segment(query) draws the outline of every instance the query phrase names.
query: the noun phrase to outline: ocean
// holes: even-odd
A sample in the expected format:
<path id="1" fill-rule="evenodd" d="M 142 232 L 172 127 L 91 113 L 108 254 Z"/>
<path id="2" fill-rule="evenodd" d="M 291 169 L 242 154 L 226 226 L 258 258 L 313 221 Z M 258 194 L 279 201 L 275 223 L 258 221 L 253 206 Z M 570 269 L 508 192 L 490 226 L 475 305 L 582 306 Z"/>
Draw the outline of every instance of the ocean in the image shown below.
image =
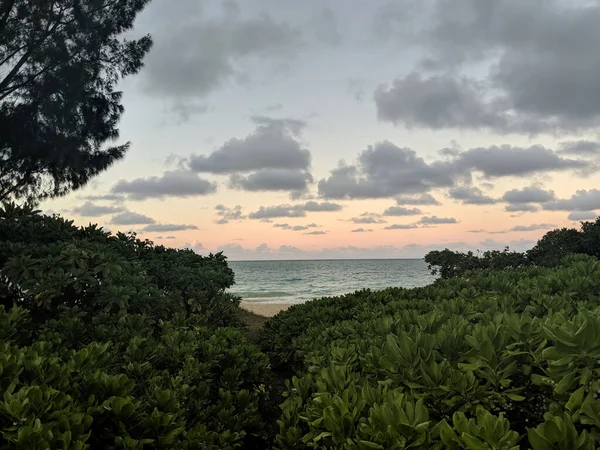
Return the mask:
<path id="1" fill-rule="evenodd" d="M 420 287 L 431 283 L 437 278 L 430 274 L 424 261 L 420 259 L 400 259 L 368 260 L 299 260 L 277 261 L 228 261 L 235 274 L 235 284 L 228 292 L 242 297 L 244 301 L 268 303 L 300 303 L 325 296 L 337 296 L 365 288 L 376 290 L 391 287 Z"/>

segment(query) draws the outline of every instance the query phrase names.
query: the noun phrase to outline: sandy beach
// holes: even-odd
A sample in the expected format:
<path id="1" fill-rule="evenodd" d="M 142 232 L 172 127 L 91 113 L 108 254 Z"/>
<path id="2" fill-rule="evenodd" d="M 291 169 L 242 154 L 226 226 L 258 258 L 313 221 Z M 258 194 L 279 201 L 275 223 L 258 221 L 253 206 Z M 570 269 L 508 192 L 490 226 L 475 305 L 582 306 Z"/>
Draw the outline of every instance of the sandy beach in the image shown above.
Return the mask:
<path id="1" fill-rule="evenodd" d="M 240 305 L 243 308 L 256 314 L 266 317 L 271 317 L 275 315 L 279 312 L 288 308 L 291 304 L 278 304 L 272 303 L 252 302 L 242 301 Z"/>

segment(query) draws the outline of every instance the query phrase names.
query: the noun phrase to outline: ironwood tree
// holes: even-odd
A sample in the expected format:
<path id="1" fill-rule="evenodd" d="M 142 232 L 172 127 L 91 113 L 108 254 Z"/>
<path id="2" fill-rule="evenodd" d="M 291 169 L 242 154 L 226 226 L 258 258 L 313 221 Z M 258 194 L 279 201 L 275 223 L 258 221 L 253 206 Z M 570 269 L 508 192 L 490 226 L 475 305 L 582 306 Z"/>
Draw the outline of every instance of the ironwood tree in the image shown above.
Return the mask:
<path id="1" fill-rule="evenodd" d="M 60 196 L 83 186 L 93 177 L 124 156 L 130 143 L 114 144 L 119 135 L 117 125 L 124 110 L 121 103 L 122 93 L 115 89 L 119 79 L 141 71 L 143 58 L 153 44 L 150 35 L 135 39 L 126 39 L 123 34 L 132 28 L 135 17 L 150 0 L 0 0 L 0 200 L 22 199 L 35 202 L 46 198 Z"/>

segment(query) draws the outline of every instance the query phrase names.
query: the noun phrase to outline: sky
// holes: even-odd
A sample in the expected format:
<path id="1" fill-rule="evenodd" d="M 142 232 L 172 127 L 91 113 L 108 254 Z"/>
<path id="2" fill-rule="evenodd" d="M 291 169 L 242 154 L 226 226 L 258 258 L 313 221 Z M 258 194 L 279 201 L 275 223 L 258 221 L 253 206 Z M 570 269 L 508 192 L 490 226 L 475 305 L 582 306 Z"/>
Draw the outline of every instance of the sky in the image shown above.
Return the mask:
<path id="1" fill-rule="evenodd" d="M 597 129 L 600 122 L 600 1 L 568 0 L 303 0 L 151 0 L 126 38 L 152 34 L 154 44 L 140 73 L 121 82 L 124 110 L 118 143 L 131 142 L 128 155 L 81 190 L 41 204 L 43 211 L 69 217 L 81 226 L 96 222 L 112 232 L 133 231 L 162 245 L 191 248 L 201 254 L 222 251 L 231 259 L 420 258 L 430 250 L 448 248 L 455 250 L 528 249 L 548 230 L 596 218 L 600 207 L 600 136 Z"/>

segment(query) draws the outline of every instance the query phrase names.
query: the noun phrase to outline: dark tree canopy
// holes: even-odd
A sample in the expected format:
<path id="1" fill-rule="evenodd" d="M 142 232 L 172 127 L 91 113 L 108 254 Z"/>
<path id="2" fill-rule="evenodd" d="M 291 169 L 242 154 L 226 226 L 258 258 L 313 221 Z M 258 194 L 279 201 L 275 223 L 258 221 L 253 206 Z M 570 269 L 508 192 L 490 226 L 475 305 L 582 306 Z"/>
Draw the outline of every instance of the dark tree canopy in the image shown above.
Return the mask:
<path id="1" fill-rule="evenodd" d="M 122 114 L 121 95 L 114 87 L 121 78 L 138 72 L 142 66 L 142 59 L 153 44 L 149 35 L 136 40 L 124 39 L 121 34 L 132 28 L 135 17 L 150 0 L 0 0 L 0 200 L 19 198 L 35 200 L 63 195 L 86 184 L 90 179 L 124 156 L 129 145 L 106 146 L 118 137 L 117 124 Z"/>

